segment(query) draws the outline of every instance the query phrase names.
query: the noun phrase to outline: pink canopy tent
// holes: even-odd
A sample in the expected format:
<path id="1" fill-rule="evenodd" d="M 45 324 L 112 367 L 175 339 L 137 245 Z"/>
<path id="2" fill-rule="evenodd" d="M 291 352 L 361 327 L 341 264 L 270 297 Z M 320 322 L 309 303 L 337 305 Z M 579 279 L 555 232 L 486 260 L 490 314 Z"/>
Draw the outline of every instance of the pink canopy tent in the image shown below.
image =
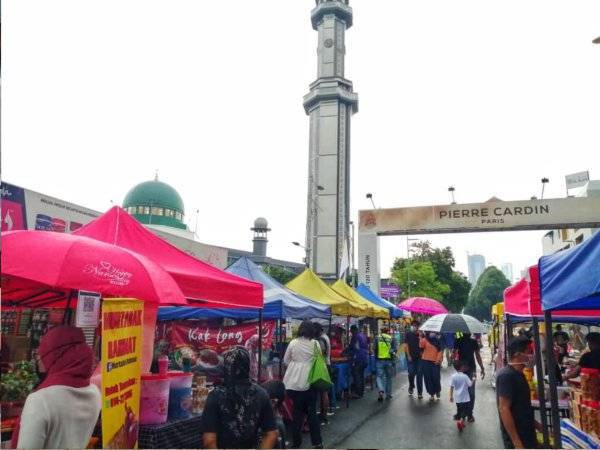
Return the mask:
<path id="1" fill-rule="evenodd" d="M 429 315 L 434 315 L 448 313 L 448 311 L 441 303 L 436 300 L 428 298 L 422 297 L 412 297 L 403 301 L 397 305 L 400 309 L 411 312 Z"/>
<path id="2" fill-rule="evenodd" d="M 522 279 L 515 284 L 505 289 L 504 294 L 504 312 L 513 316 L 528 318 L 535 317 L 543 319 L 544 314 L 541 307 L 539 275 L 538 265 L 529 267 L 527 277 Z M 600 317 L 600 311 L 596 310 L 561 310 L 552 312 L 552 316 L 557 319 L 564 318 L 579 318 Z"/>
<path id="3" fill-rule="evenodd" d="M 98 218 L 77 230 L 74 234 L 91 238 L 131 250 L 145 256 L 163 268 L 172 276 L 187 299 L 202 307 L 229 308 L 263 308 L 263 288 L 262 284 L 247 280 L 219 269 L 188 254 L 162 239 L 147 229 L 120 207 L 116 206 Z"/>

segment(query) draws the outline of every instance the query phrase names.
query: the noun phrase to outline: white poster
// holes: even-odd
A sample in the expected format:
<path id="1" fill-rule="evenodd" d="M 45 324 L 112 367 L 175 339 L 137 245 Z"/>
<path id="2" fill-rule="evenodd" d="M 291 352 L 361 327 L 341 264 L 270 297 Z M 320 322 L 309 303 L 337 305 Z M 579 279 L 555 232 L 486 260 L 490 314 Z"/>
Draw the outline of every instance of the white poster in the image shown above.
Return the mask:
<path id="1" fill-rule="evenodd" d="M 99 315 L 101 294 L 93 292 L 79 291 L 78 296 L 78 300 L 76 314 L 76 326 L 80 328 L 87 327 L 97 327 L 99 323 Z"/>

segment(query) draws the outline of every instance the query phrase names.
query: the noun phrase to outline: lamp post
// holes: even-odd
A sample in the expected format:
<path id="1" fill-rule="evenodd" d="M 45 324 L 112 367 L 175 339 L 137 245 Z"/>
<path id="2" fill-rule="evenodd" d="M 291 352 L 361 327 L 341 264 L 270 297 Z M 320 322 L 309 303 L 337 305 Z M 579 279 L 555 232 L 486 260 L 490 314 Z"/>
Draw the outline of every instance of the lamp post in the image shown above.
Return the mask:
<path id="1" fill-rule="evenodd" d="M 454 186 L 450 186 L 449 188 L 448 186 L 448 190 L 451 194 L 451 198 L 452 200 L 451 204 L 456 204 L 455 198 L 454 194 L 455 188 Z"/>
<path id="2" fill-rule="evenodd" d="M 541 180 L 542 186 L 542 191 L 540 200 L 543 200 L 544 196 L 544 192 L 545 186 L 548 182 L 549 184 L 549 179 L 547 177 L 543 177 Z"/>
<path id="3" fill-rule="evenodd" d="M 410 242 L 413 241 L 419 241 L 419 239 L 413 238 L 408 238 L 407 236 L 407 266 L 406 264 L 407 272 L 407 279 L 408 295 L 407 299 L 411 297 L 411 286 L 413 282 L 411 281 L 410 276 Z"/>
<path id="4" fill-rule="evenodd" d="M 366 196 L 366 198 L 370 200 L 372 204 L 373 208 L 373 209 L 377 209 L 374 202 L 373 198 L 373 194 L 371 193 L 367 193 Z"/>
<path id="5" fill-rule="evenodd" d="M 292 244 L 305 250 L 306 255 L 305 258 L 305 263 L 306 267 L 310 267 L 309 260 L 310 262 L 310 248 L 302 245 L 299 242 L 293 241 Z"/>

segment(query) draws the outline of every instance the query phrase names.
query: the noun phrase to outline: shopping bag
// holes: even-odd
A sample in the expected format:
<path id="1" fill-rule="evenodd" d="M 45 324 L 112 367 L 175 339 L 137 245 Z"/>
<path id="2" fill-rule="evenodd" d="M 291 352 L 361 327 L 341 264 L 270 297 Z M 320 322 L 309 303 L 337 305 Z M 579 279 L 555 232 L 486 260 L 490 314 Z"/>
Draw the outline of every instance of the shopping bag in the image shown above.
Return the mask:
<path id="1" fill-rule="evenodd" d="M 330 389 L 332 385 L 331 379 L 326 362 L 318 347 L 318 344 L 315 343 L 314 354 L 314 360 L 309 373 L 308 381 L 311 387 L 315 389 L 324 391 Z"/>

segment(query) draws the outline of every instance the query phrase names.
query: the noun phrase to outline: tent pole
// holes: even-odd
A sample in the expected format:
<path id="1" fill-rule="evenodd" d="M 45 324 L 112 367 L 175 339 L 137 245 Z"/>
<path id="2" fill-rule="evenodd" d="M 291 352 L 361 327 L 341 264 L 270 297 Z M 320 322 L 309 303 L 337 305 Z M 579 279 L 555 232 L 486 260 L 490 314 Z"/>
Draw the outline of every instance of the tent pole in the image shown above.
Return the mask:
<path id="1" fill-rule="evenodd" d="M 350 385 L 350 374 L 352 362 L 350 357 L 348 362 L 347 381 L 346 405 L 346 408 L 349 408 Z M 350 343 L 350 316 L 347 316 L 347 337 L 348 347 Z"/>
<path id="2" fill-rule="evenodd" d="M 71 291 L 68 297 L 67 303 L 63 317 L 63 325 L 69 324 L 71 320 L 71 308 L 70 310 L 71 305 L 71 301 L 74 297 L 76 293 L 76 290 L 71 290 Z"/>
<path id="3" fill-rule="evenodd" d="M 510 316 L 511 315 L 507 314 L 505 316 L 506 320 L 504 333 L 505 334 L 504 347 L 504 353 L 503 357 L 504 361 L 504 365 L 507 365 L 508 362 L 507 347 L 509 339 L 512 338 L 512 325 L 510 320 Z"/>
<path id="4" fill-rule="evenodd" d="M 278 330 L 279 339 L 278 337 L 279 343 L 278 347 L 279 359 L 279 376 L 280 380 L 283 380 L 282 367 L 283 369 L 283 356 L 284 358 L 283 350 L 283 346 L 282 325 L 282 319 L 279 319 L 279 332 Z"/>
<path id="5" fill-rule="evenodd" d="M 263 335 L 263 311 L 262 307 L 259 311 L 259 328 L 258 332 L 259 336 L 258 359 L 258 365 L 257 382 L 259 385 L 261 381 L 262 369 L 262 357 Z"/>
<path id="6" fill-rule="evenodd" d="M 542 358 L 541 349 L 539 329 L 539 323 L 537 318 L 533 316 L 533 327 L 535 351 L 535 360 L 537 380 L 538 397 L 540 405 L 540 413 L 542 425 L 543 441 L 544 448 L 549 448 L 549 440 L 547 419 L 546 410 L 546 404 L 544 384 L 544 379 Z"/>
<path id="7" fill-rule="evenodd" d="M 553 431 L 554 443 L 554 448 L 558 449 L 562 448 L 560 425 L 560 420 L 558 408 L 558 403 L 557 382 L 555 370 L 556 362 L 554 357 L 552 327 L 552 317 L 550 311 L 545 311 L 544 314 L 546 333 L 545 339 L 546 355 L 546 364 L 549 381 L 549 388 L 551 411 L 551 419 Z"/>

